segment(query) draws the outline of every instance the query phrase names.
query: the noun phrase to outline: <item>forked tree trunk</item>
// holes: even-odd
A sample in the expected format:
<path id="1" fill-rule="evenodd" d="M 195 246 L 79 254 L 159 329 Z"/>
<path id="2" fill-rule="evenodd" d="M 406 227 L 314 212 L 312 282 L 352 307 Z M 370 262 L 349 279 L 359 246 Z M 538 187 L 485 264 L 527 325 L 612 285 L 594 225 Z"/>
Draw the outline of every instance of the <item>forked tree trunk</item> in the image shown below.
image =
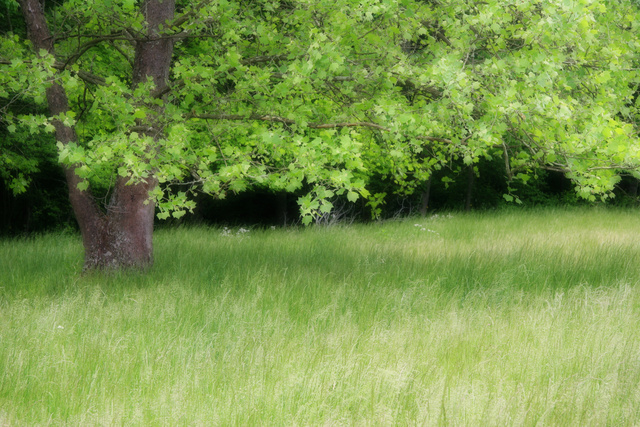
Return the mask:
<path id="1" fill-rule="evenodd" d="M 148 178 L 145 182 L 129 183 L 127 178 L 118 178 L 107 211 L 102 211 L 92 196 L 90 190 L 81 191 L 77 187 L 81 180 L 75 173 L 77 165 L 63 166 L 68 186 L 70 200 L 81 231 L 85 254 L 85 269 L 107 268 L 112 269 L 149 267 L 153 262 L 153 251 L 152 238 L 155 206 L 148 201 L 150 192 L 157 184 L 155 177 Z M 158 25 L 174 18 L 175 0 L 146 0 L 141 6 L 148 25 L 147 38 L 137 42 L 132 80 L 134 87 L 152 76 L 157 90 L 166 87 L 170 68 L 173 45 L 171 39 L 158 37 Z M 53 41 L 39 0 L 19 0 L 31 42 L 37 51 L 44 49 L 51 54 L 55 54 Z M 52 116 L 69 111 L 68 101 L 64 88 L 54 81 L 45 93 Z M 56 139 L 65 145 L 78 140 L 74 129 L 54 121 Z M 155 138 L 162 134 L 162 129 L 154 128 L 151 123 L 149 128 Z"/>

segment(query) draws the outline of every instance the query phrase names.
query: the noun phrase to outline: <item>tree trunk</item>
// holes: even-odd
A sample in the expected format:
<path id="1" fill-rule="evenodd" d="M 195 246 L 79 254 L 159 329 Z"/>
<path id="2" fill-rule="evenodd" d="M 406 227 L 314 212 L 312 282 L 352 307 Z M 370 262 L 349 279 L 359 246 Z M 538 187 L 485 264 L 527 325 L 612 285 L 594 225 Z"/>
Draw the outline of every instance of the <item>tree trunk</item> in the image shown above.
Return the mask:
<path id="1" fill-rule="evenodd" d="M 277 200 L 277 212 L 278 224 L 284 227 L 288 226 L 287 225 L 287 214 L 288 196 L 286 191 L 281 191 L 276 194 Z"/>
<path id="2" fill-rule="evenodd" d="M 428 181 L 427 181 L 424 189 L 421 194 L 420 211 L 421 216 L 426 216 L 428 209 L 430 198 L 431 182 L 432 184 L 433 172 L 429 177 Z"/>
<path id="3" fill-rule="evenodd" d="M 90 214 L 91 219 L 85 227 L 80 226 L 82 233 L 85 252 L 85 269 L 109 269 L 136 268 L 143 269 L 151 266 L 153 262 L 153 249 L 152 240 L 154 216 L 154 203 L 145 203 L 149 197 L 149 192 L 156 184 L 155 180 L 150 180 L 146 183 L 127 184 L 127 178 L 119 178 L 117 182 L 110 202 L 105 213 Z"/>
<path id="4" fill-rule="evenodd" d="M 142 182 L 129 183 L 127 178 L 118 177 L 109 205 L 105 212 L 100 209 L 89 189 L 82 191 L 77 188 L 81 180 L 74 171 L 79 165 L 64 165 L 70 200 L 81 231 L 85 254 L 84 269 L 108 268 L 117 269 L 132 267 L 145 269 L 153 264 L 152 236 L 155 207 L 149 200 L 149 193 L 158 183 L 153 176 Z M 171 61 L 173 47 L 172 40 L 158 37 L 159 25 L 174 17 L 175 0 L 147 0 L 141 6 L 148 25 L 147 39 L 137 41 L 132 81 L 134 86 L 152 76 L 157 90 L 166 87 Z M 39 0 L 19 0 L 28 31 L 29 37 L 36 51 L 44 49 L 51 54 L 55 54 L 53 41 Z M 54 81 L 46 92 L 49 109 L 53 116 L 70 111 L 64 88 Z M 54 121 L 56 139 L 64 144 L 77 141 L 75 130 L 59 121 Z M 164 131 L 160 128 L 155 128 L 150 124 L 148 132 L 157 140 Z"/>

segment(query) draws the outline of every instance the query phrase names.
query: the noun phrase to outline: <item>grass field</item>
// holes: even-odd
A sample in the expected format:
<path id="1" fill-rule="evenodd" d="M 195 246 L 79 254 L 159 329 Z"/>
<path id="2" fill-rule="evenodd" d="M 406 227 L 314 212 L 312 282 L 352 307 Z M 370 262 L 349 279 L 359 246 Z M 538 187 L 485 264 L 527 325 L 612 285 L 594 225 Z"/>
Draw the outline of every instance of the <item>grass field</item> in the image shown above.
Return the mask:
<path id="1" fill-rule="evenodd" d="M 283 230 L 251 230 L 204 228 L 166 229 L 155 233 L 156 265 L 148 274 L 81 274 L 82 250 L 78 236 L 48 235 L 30 239 L 0 241 L 0 426 L 67 425 L 494 425 L 631 426 L 640 424 L 640 212 L 635 210 L 563 209 L 444 215 L 369 225 Z"/>

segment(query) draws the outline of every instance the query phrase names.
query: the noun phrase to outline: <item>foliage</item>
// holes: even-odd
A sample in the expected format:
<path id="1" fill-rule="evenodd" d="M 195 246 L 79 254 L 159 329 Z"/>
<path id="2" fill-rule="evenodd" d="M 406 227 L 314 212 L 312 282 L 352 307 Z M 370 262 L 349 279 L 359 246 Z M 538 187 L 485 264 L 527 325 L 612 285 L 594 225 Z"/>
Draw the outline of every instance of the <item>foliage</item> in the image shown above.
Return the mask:
<path id="1" fill-rule="evenodd" d="M 132 0 L 84 2 L 69 0 L 48 6 L 51 27 L 54 32 L 56 57 L 31 50 L 22 33 L 4 27 L 0 41 L 2 128 L 25 147 L 32 147 L 30 135 L 53 130 L 52 118 L 41 112 L 45 88 L 54 80 L 63 84 L 71 103 L 71 112 L 56 118 L 76 128 L 78 144 L 59 145 L 59 161 L 76 167 L 82 189 L 98 186 L 109 187 L 117 175 L 139 181 L 155 176 L 161 184 L 154 191 L 160 218 L 179 217 L 195 206 L 191 194 L 197 190 L 220 197 L 258 185 L 290 193 L 307 187 L 310 191 L 298 201 L 306 223 L 331 209 L 331 197 L 344 195 L 352 202 L 364 196 L 376 210 L 384 196 L 367 190 L 372 175 L 393 181 L 396 192 L 411 193 L 436 171 L 458 162 L 476 166 L 481 159 L 503 158 L 508 179 L 528 181 L 539 167 L 563 171 L 576 182 L 579 195 L 591 200 L 610 195 L 621 170 L 635 172 L 639 164 L 636 93 L 639 13 L 634 4 L 619 0 L 575 0 L 563 2 L 536 0 L 504 0 L 445 2 L 398 0 L 235 1 L 219 0 L 178 3 L 176 18 L 162 27 L 158 36 L 175 40 L 174 59 L 168 90 L 158 93 L 151 82 L 133 87 L 131 73 L 136 40 L 142 38 L 143 16 Z M 0 164 L 14 192 L 23 191 L 34 168 L 16 147 L 2 151 Z M 11 105 L 16 101 L 33 103 L 36 109 L 16 112 Z"/>

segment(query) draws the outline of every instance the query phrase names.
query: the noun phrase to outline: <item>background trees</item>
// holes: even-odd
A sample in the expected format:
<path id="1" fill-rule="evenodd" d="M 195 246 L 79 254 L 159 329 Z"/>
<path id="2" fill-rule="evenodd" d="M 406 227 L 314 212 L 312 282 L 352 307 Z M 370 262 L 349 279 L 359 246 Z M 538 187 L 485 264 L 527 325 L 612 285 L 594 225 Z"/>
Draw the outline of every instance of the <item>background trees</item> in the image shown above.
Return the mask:
<path id="1" fill-rule="evenodd" d="M 218 197 L 260 186 L 278 192 L 303 192 L 298 201 L 305 223 L 330 210 L 336 194 L 352 201 L 366 199 L 375 215 L 387 192 L 373 183 L 387 181 L 394 192 L 411 193 L 424 187 L 435 170 L 462 168 L 472 178 L 480 162 L 500 158 L 508 180 L 529 181 L 539 168 L 565 172 L 576 184 L 580 195 L 589 199 L 610 194 L 622 171 L 636 173 L 638 162 L 636 93 L 637 89 L 638 11 L 633 3 L 618 1 L 460 1 L 258 1 L 144 2 L 104 0 L 88 4 L 77 1 L 47 2 L 43 24 L 51 34 L 36 40 L 16 18 L 16 3 L 6 3 L 9 16 L 1 38 L 2 130 L 7 137 L 1 155 L 3 178 L 15 192 L 23 191 L 38 165 L 28 153 L 51 149 L 52 137 L 40 132 L 56 132 L 59 161 L 66 167 L 71 196 L 87 201 L 89 208 L 74 207 L 84 235 L 88 266 L 147 264 L 151 261 L 150 229 L 154 208 L 160 218 L 179 217 L 194 208 L 193 193 L 202 192 Z M 27 28 L 38 13 L 39 1 L 20 1 Z M 47 94 L 59 86 L 68 100 L 68 109 L 56 110 Z M 88 209 L 96 220 L 83 227 L 81 216 Z M 87 232 L 96 229 L 97 249 L 93 250 Z M 504 194 L 509 201 L 518 199 L 511 185 Z M 64 140 L 61 131 L 74 131 L 75 137 Z"/>

